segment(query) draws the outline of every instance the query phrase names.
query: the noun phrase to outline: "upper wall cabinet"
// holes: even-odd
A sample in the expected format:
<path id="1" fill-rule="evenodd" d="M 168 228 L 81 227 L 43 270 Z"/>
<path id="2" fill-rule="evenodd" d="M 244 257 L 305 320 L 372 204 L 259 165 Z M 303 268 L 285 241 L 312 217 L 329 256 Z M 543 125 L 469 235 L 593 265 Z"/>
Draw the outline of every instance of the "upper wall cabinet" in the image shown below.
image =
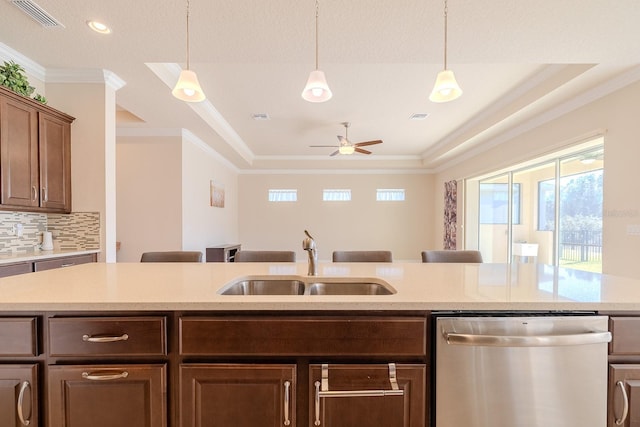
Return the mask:
<path id="1" fill-rule="evenodd" d="M 0 86 L 0 210 L 17 210 L 66 213 L 71 212 L 71 189 L 70 136 L 71 124 L 74 118 L 31 99 L 16 94 Z"/>

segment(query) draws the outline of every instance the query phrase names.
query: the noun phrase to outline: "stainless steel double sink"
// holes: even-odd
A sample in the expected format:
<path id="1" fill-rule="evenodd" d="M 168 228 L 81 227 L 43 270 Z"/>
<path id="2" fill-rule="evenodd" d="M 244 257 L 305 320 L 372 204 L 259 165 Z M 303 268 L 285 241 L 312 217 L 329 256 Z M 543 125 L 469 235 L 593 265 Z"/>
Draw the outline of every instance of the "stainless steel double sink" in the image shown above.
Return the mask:
<path id="1" fill-rule="evenodd" d="M 395 294 L 396 290 L 389 284 L 379 279 L 366 278 L 308 277 L 275 278 L 267 276 L 251 276 L 239 279 L 224 286 L 217 292 L 222 295 L 388 295 Z"/>

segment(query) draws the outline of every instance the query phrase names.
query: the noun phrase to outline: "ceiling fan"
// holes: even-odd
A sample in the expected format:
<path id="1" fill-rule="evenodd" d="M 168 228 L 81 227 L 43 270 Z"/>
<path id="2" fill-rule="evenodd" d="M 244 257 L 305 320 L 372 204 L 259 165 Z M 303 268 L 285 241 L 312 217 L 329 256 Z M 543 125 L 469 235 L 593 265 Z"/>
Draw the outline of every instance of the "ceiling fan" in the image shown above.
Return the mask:
<path id="1" fill-rule="evenodd" d="M 345 127 L 345 136 L 338 135 L 339 145 L 312 145 L 309 147 L 334 147 L 338 149 L 330 154 L 330 156 L 334 156 L 337 154 L 344 154 L 348 155 L 352 154 L 356 152 L 363 154 L 371 154 L 371 151 L 366 150 L 359 147 L 372 145 L 379 144 L 383 142 L 382 140 L 375 140 L 356 143 L 352 143 L 348 138 L 348 129 L 351 123 L 347 122 L 340 123 Z"/>

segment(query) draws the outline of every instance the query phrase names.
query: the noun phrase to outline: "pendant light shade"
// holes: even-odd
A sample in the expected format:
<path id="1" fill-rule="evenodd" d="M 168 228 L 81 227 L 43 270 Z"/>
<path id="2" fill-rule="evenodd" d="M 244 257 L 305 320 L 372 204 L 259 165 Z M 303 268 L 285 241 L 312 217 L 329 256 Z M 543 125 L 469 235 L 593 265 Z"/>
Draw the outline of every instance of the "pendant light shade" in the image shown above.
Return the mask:
<path id="1" fill-rule="evenodd" d="M 453 71 L 446 69 L 438 73 L 436 81 L 432 92 L 429 98 L 432 102 L 446 102 L 451 101 L 457 98 L 462 94 L 462 90 L 456 80 Z"/>
<path id="2" fill-rule="evenodd" d="M 430 101 L 440 103 L 454 100 L 461 96 L 463 92 L 456 80 L 453 71 L 447 69 L 447 25 L 448 9 L 447 0 L 444 0 L 444 70 L 438 73 L 434 87 L 429 97 Z"/>
<path id="3" fill-rule="evenodd" d="M 196 73 L 188 69 L 181 71 L 178 81 L 172 91 L 173 96 L 181 100 L 189 102 L 198 102 L 202 101 L 206 98 L 204 93 L 200 86 Z"/>
<path id="4" fill-rule="evenodd" d="M 189 30 L 190 5 L 189 0 L 187 0 L 186 27 L 186 49 L 187 69 L 181 71 L 179 78 L 172 91 L 173 96 L 181 100 L 188 102 L 198 102 L 203 101 L 206 97 L 200 85 L 196 73 L 190 70 L 190 61 Z"/>
<path id="5" fill-rule="evenodd" d="M 332 93 L 326 81 L 324 72 L 319 70 L 313 70 L 310 74 L 306 85 L 302 93 L 302 98 L 310 102 L 323 102 L 328 100 L 332 97 Z"/>
<path id="6" fill-rule="evenodd" d="M 324 72 L 318 69 L 318 26 L 319 4 L 318 0 L 316 0 L 315 7 L 316 5 L 315 26 L 315 70 L 310 73 L 307 83 L 301 95 L 304 100 L 317 103 L 327 101 L 332 98 L 332 93 L 328 86 Z"/>

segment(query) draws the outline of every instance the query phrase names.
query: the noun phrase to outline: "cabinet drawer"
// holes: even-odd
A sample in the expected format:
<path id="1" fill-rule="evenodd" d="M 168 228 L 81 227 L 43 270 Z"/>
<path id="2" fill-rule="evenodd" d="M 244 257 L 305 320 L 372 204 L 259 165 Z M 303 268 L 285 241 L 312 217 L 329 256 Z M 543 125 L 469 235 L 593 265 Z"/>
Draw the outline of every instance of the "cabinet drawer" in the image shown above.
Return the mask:
<path id="1" fill-rule="evenodd" d="M 421 357 L 426 355 L 426 319 L 419 317 L 297 317 L 293 318 L 281 317 L 222 317 L 218 318 L 192 317 L 181 317 L 179 330 L 180 354 L 185 355 L 248 355 L 275 356 L 280 355 L 321 356 L 388 356 L 392 357 L 411 356 Z"/>
<path id="2" fill-rule="evenodd" d="M 35 317 L 26 317 L 24 318 L 0 318 L 0 356 L 37 356 L 37 323 Z"/>
<path id="3" fill-rule="evenodd" d="M 28 262 L 24 262 L 26 263 L 21 263 L 5 265 L 0 266 L 0 277 L 6 277 L 14 275 L 23 274 L 32 272 L 32 263 Z"/>
<path id="4" fill-rule="evenodd" d="M 43 271 L 52 269 L 68 267 L 81 264 L 95 262 L 96 260 L 96 254 L 87 254 L 83 255 L 64 257 L 47 260 L 39 261 L 34 262 L 34 271 Z"/>
<path id="5" fill-rule="evenodd" d="M 49 318 L 49 352 L 51 356 L 139 356 L 166 355 L 166 319 L 160 315 L 156 317 L 89 317 L 67 318 Z"/>
<path id="6" fill-rule="evenodd" d="M 612 340 L 610 344 L 610 354 L 615 355 L 623 355 L 640 354 L 640 317 L 610 317 L 610 331 L 612 334 Z"/>

